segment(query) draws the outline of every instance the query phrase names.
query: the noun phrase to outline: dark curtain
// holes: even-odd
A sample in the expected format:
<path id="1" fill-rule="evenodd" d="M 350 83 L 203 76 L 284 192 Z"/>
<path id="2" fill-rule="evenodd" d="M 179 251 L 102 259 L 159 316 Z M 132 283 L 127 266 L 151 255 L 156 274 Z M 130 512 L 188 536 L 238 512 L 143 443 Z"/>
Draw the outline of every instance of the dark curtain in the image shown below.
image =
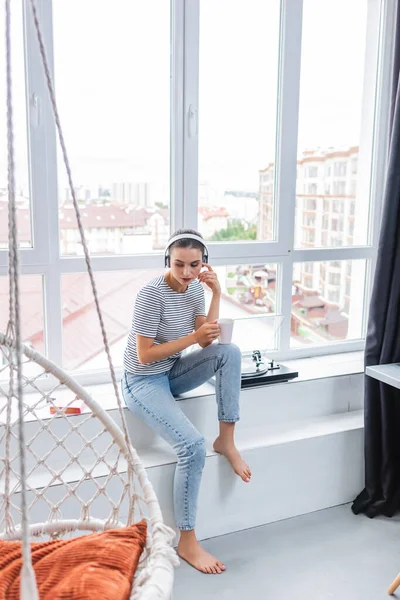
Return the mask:
<path id="1" fill-rule="evenodd" d="M 399 81 L 400 59 L 400 10 L 398 10 L 397 20 L 395 56 L 393 78 L 393 92 L 391 112 L 391 135 L 388 170 L 386 181 L 383 213 L 375 277 L 370 306 L 365 355 L 365 366 L 400 362 L 400 90 Z M 393 516 L 400 508 L 400 390 L 366 376 L 365 385 L 365 488 L 354 501 L 352 509 L 355 514 L 364 513 L 371 518 L 377 515 Z"/>

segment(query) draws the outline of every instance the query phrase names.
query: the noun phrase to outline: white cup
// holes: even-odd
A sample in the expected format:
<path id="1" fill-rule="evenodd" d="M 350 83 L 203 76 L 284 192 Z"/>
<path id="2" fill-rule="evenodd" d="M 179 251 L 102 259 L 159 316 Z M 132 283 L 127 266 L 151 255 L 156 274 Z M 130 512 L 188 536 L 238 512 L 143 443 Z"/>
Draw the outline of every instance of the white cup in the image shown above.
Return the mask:
<path id="1" fill-rule="evenodd" d="M 230 344 L 232 339 L 234 320 L 232 319 L 219 319 L 218 324 L 220 328 L 219 344 Z"/>

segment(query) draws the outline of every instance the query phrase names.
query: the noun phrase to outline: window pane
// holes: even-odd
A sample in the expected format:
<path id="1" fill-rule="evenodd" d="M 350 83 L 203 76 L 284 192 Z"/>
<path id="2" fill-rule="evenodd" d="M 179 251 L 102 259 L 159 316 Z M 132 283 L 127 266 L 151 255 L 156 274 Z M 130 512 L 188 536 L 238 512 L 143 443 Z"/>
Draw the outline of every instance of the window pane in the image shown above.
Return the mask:
<path id="1" fill-rule="evenodd" d="M 53 0 L 56 91 L 77 194 L 82 210 L 82 218 L 91 253 L 96 255 L 142 253 L 163 248 L 170 232 L 170 149 L 170 3 L 164 0 L 149 0 L 145 2 L 133 2 L 129 0 L 68 0 Z M 61 251 L 65 255 L 80 255 L 82 251 L 63 163 L 59 154 L 58 163 Z M 80 42 L 71 44 L 71 35 Z"/>
<path id="2" fill-rule="evenodd" d="M 100 369 L 106 369 L 108 365 L 107 357 L 103 347 L 103 342 L 88 275 L 84 273 L 74 273 L 62 275 L 63 329 L 63 366 L 68 370 L 76 371 L 81 370 L 85 371 Z M 113 362 L 115 366 L 122 366 L 123 356 L 127 336 L 131 325 L 134 303 L 137 292 L 150 280 L 163 272 L 163 270 L 136 270 L 129 272 L 99 272 L 95 273 L 96 283 Z"/>
<path id="3" fill-rule="evenodd" d="M 222 290 L 220 313 L 220 318 L 233 318 L 235 321 L 232 341 L 238 345 L 243 352 L 248 352 L 257 349 L 263 350 L 268 349 L 274 349 L 278 339 L 276 334 L 280 324 L 281 318 L 276 315 L 277 264 L 254 264 L 252 265 L 240 265 L 212 266 L 218 275 Z M 206 307 L 210 304 L 212 295 L 206 288 Z"/>
<path id="4" fill-rule="evenodd" d="M 63 367 L 71 371 L 85 371 L 108 368 L 107 358 L 103 348 L 103 344 L 89 279 L 87 273 L 75 273 L 62 275 L 63 329 Z M 214 267 L 222 286 L 221 317 L 240 319 L 275 313 L 275 294 L 277 265 L 257 265 L 225 266 Z M 123 356 L 127 336 L 131 326 L 135 297 L 139 290 L 153 278 L 163 274 L 164 270 L 144 270 L 108 272 L 96 272 L 95 277 L 113 361 L 115 366 L 122 366 Z M 254 334 L 248 341 L 259 341 L 261 324 L 267 334 L 272 326 L 274 320 L 263 319 L 251 325 Z M 206 307 L 211 303 L 211 293 L 205 285 Z"/>
<path id="5" fill-rule="evenodd" d="M 242 318 L 248 315 L 253 315 L 276 312 L 277 264 L 260 264 L 256 265 L 242 265 L 212 266 L 216 272 L 222 288 L 221 317 L 232 318 Z M 211 302 L 211 294 L 206 290 L 206 301 Z"/>
<path id="6" fill-rule="evenodd" d="M 358 167 L 361 137 L 363 95 L 364 91 L 364 78 L 366 54 L 366 45 L 376 32 L 372 28 L 367 37 L 367 0 L 338 0 L 327 2 L 316 0 L 304 0 L 300 94 L 297 182 L 295 247 L 331 247 L 367 244 L 368 186 L 357 196 L 360 180 L 367 181 L 369 177 L 369 165 L 361 170 Z M 375 77 L 375 64 L 369 62 L 369 77 Z M 365 120 L 362 127 L 369 127 Z M 338 32 L 341 40 L 338 45 Z"/>
<path id="7" fill-rule="evenodd" d="M 12 3 L 11 26 L 11 43 L 13 98 L 14 126 L 14 140 L 15 166 L 18 231 L 19 242 L 21 247 L 32 247 L 30 196 L 27 144 L 27 122 L 25 77 L 23 31 L 22 2 L 18 1 Z M 0 107 L 0 249 L 8 248 L 8 220 L 7 147 L 7 115 L 5 82 L 6 78 L 6 70 L 5 53 L 2 48 L 0 55 L 0 78 L 1 82 Z M 0 12 L 0 31 L 5 31 L 5 12 L 3 6 Z"/>
<path id="8" fill-rule="evenodd" d="M 43 280 L 41 275 L 21 275 L 20 280 L 21 325 L 22 342 L 43 354 L 46 352 L 45 343 L 43 300 Z M 0 276 L 0 332 L 6 333 L 9 311 L 9 284 L 8 277 Z M 4 369 L 5 363 L 5 356 L 0 351 L 0 381 L 8 380 L 9 374 L 8 370 Z M 27 370 L 28 366 L 23 364 L 23 370 L 25 375 L 33 375 L 42 371 L 41 367 L 35 367 L 34 363 L 29 363 L 29 373 Z"/>
<path id="9" fill-rule="evenodd" d="M 291 347 L 301 347 L 307 345 L 321 345 L 340 340 L 359 339 L 364 336 L 363 323 L 363 314 L 366 264 L 366 260 L 344 260 L 342 261 L 295 263 L 293 273 L 291 328 Z"/>
<path id="10" fill-rule="evenodd" d="M 273 224 L 266 230 L 263 225 L 259 229 L 259 222 L 264 216 L 259 214 L 259 195 L 272 206 L 274 201 L 273 190 L 274 168 L 267 164 L 275 159 L 276 115 L 278 68 L 280 2 L 276 0 L 265 2 L 258 0 L 202 0 L 200 10 L 199 154 L 199 227 L 206 239 L 219 241 L 246 239 L 256 239 L 273 240 L 275 235 Z"/>

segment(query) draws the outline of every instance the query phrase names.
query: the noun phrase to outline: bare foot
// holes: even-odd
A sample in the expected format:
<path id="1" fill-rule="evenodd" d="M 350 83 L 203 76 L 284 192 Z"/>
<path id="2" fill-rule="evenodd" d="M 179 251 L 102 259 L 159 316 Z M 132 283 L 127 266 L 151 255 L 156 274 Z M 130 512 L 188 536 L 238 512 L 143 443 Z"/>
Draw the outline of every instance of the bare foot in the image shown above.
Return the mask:
<path id="1" fill-rule="evenodd" d="M 179 556 L 195 568 L 200 571 L 207 574 L 221 574 L 226 568 L 224 564 L 215 557 L 208 553 L 201 547 L 196 538 L 191 536 L 188 540 L 188 538 L 180 539 L 177 550 Z"/>
<path id="2" fill-rule="evenodd" d="M 249 482 L 251 478 L 251 471 L 248 465 L 243 459 L 240 454 L 233 442 L 229 443 L 223 443 L 218 436 L 213 445 L 214 451 L 220 454 L 224 455 L 231 464 L 235 473 L 242 478 L 242 481 Z"/>

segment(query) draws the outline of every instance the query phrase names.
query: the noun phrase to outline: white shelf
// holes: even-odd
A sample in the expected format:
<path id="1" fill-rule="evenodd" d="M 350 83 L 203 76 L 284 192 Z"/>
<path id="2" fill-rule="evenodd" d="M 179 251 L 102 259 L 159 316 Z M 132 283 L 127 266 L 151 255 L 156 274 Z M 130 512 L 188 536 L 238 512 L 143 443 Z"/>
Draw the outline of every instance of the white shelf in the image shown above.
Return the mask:
<path id="1" fill-rule="evenodd" d="M 392 364 L 378 365 L 374 366 L 370 366 L 366 367 L 365 373 L 369 376 L 399 389 L 400 389 L 400 363 L 394 363 Z"/>

